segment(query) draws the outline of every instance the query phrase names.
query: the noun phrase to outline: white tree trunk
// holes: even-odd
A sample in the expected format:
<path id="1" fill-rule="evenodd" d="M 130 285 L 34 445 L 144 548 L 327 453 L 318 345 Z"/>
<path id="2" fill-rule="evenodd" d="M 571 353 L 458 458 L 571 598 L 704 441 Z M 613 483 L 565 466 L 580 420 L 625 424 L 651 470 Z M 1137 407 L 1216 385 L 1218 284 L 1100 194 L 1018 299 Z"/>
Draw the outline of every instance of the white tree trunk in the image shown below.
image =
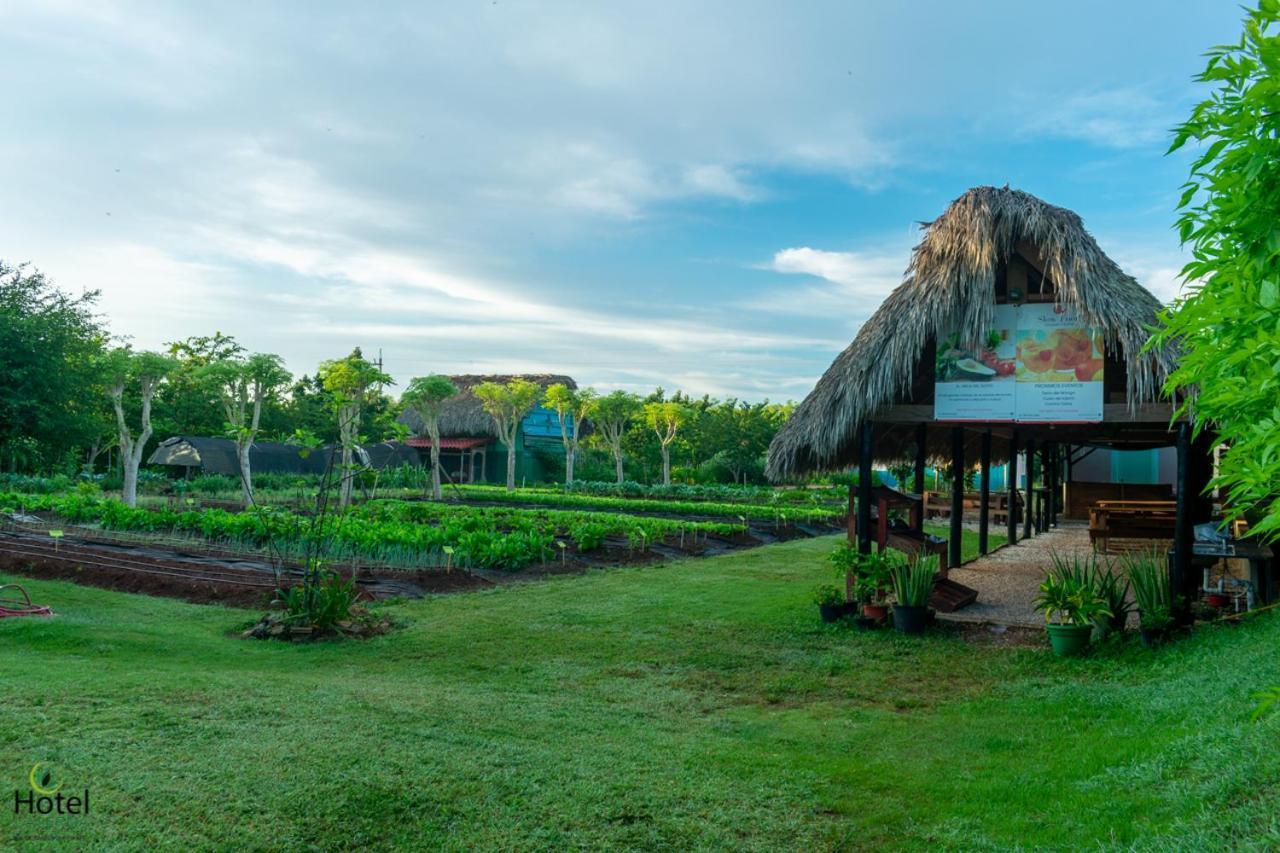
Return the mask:
<path id="1" fill-rule="evenodd" d="M 341 461 L 341 477 L 339 495 L 339 508 L 345 508 L 350 505 L 354 479 L 353 448 L 358 430 L 359 402 L 346 404 L 340 412 L 340 441 L 342 446 Z"/>
<path id="2" fill-rule="evenodd" d="M 613 446 L 613 453 L 615 462 L 616 474 L 616 481 L 620 486 L 624 481 L 623 457 L 620 443 Z"/>
<path id="3" fill-rule="evenodd" d="M 571 446 L 566 446 L 565 479 L 566 487 L 571 487 L 573 483 L 574 475 L 575 449 Z"/>
<path id="4" fill-rule="evenodd" d="M 440 457 L 439 435 L 434 435 L 432 439 L 431 454 L 430 452 L 432 470 L 431 475 L 432 499 L 436 501 L 442 500 Z"/>
<path id="5" fill-rule="evenodd" d="M 252 476 L 250 462 L 250 450 L 253 442 L 245 442 L 237 445 L 237 454 L 240 472 L 242 491 L 242 503 L 245 508 L 249 508 L 253 504 Z"/>
<path id="6" fill-rule="evenodd" d="M 508 444 L 507 467 L 507 482 L 506 487 L 508 491 L 514 491 L 515 487 L 516 451 L 513 441 Z"/>
<path id="7" fill-rule="evenodd" d="M 671 483 L 671 479 L 670 454 L 669 445 L 661 445 L 663 486 L 669 486 Z"/>

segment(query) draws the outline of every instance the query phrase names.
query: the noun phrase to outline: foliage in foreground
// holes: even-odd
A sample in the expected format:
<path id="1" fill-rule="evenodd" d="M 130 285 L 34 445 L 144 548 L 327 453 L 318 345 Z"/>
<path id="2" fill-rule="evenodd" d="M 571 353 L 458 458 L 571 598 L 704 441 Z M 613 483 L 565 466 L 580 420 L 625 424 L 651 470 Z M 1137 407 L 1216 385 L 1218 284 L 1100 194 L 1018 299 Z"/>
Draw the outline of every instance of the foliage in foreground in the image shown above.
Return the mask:
<path id="1" fill-rule="evenodd" d="M 1054 660 L 1043 646 L 1004 645 L 1014 633 L 970 642 L 943 632 L 912 639 L 821 626 L 808 596 L 813 584 L 829 578 L 832 538 L 775 545 L 724 557 L 382 606 L 404 629 L 367 642 L 292 646 L 234 640 L 244 612 L 29 580 L 32 595 L 60 610 L 56 620 L 0 620 L 0 669 L 6 676 L 0 723 L 11 764 L 3 783 L 18 788 L 34 760 L 48 761 L 56 779 L 92 785 L 95 814 L 59 823 L 80 848 L 281 849 L 921 849 L 1273 849 L 1280 844 L 1280 714 L 1249 722 L 1257 674 L 1275 677 L 1280 618 L 1266 613 L 1237 626 L 1202 629 L 1184 641 L 1150 652 L 1130 642 L 1105 644 L 1088 660 Z M 34 830 L 5 813 L 0 825 L 6 843 L 19 847 Z"/>
<path id="2" fill-rule="evenodd" d="M 1223 506 L 1253 521 L 1256 532 L 1280 538 L 1280 325 L 1280 130 L 1280 37 L 1274 30 L 1280 19 L 1280 0 L 1265 0 L 1247 15 L 1239 43 L 1211 49 L 1206 69 L 1197 79 L 1217 88 L 1178 129 L 1172 151 L 1192 141 L 1206 146 L 1195 160 L 1181 200 L 1180 234 L 1195 258 L 1183 270 L 1189 292 L 1160 317 L 1163 325 L 1152 345 L 1179 347 L 1181 363 L 1169 380 L 1168 389 L 1189 394 L 1183 409 L 1193 413 L 1197 429 L 1214 428 L 1224 447 L 1216 483 L 1228 493 Z"/>

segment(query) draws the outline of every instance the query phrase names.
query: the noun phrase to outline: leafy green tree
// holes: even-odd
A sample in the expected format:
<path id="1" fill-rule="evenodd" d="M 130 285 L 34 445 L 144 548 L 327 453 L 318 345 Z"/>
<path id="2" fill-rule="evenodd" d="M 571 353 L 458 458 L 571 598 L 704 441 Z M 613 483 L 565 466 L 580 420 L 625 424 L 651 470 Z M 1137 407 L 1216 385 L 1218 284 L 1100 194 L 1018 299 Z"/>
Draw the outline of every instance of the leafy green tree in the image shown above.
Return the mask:
<path id="1" fill-rule="evenodd" d="M 516 444 L 521 421 L 537 404 L 542 395 L 542 388 L 535 383 L 521 378 L 516 378 L 506 383 L 484 382 L 474 387 L 472 392 L 480 401 L 484 409 L 492 417 L 499 439 L 507 446 L 507 490 L 515 490 L 515 470 Z"/>
<path id="2" fill-rule="evenodd" d="M 380 396 L 380 386 L 393 383 L 392 378 L 363 357 L 359 346 L 346 358 L 323 362 L 316 372 L 330 400 L 331 407 L 336 416 L 341 454 L 342 477 L 339 492 L 339 508 L 350 505 L 355 470 L 354 453 L 359 441 L 362 410 L 372 396 Z"/>
<path id="3" fill-rule="evenodd" d="M 623 452 L 623 438 L 631 424 L 636 420 L 642 409 L 642 401 L 633 394 L 621 390 L 617 390 L 593 401 L 586 414 L 598 430 L 609 448 L 614 460 L 617 484 L 624 482 Z"/>
<path id="4" fill-rule="evenodd" d="M 412 378 L 401 399 L 402 404 L 416 413 L 423 423 L 423 430 L 431 440 L 431 480 L 432 498 L 437 501 L 442 499 L 440 472 L 440 435 L 439 420 L 446 403 L 459 394 L 459 389 L 445 376 L 434 374 L 429 376 Z"/>
<path id="5" fill-rule="evenodd" d="M 580 428 L 588 410 L 596 397 L 596 392 L 591 388 L 573 389 L 562 383 L 554 383 L 546 389 L 545 404 L 556 412 L 565 450 L 565 488 L 572 488 L 574 477 L 574 465 L 578 451 Z"/>
<path id="6" fill-rule="evenodd" d="M 225 432 L 224 413 L 217 403 L 218 394 L 201 371 L 211 365 L 243 358 L 246 350 L 232 337 L 216 331 L 213 335 L 195 336 L 165 344 L 167 354 L 174 359 L 174 367 L 157 393 L 153 406 L 153 418 L 156 433 L 162 437 L 172 435 L 218 436 Z"/>
<path id="7" fill-rule="evenodd" d="M 1201 146 L 1180 201 L 1179 233 L 1191 248 L 1194 259 L 1182 269 L 1187 285 L 1183 295 L 1161 317 L 1162 325 L 1151 345 L 1178 347 L 1180 363 L 1170 378 L 1167 390 L 1186 394 L 1179 411 L 1191 413 L 1196 430 L 1215 429 L 1223 451 L 1215 484 L 1226 491 L 1224 505 L 1233 515 L 1250 517 L 1255 531 L 1273 539 L 1280 536 L 1280 39 L 1274 30 L 1280 18 L 1280 0 L 1264 0 L 1245 16 L 1242 38 L 1235 44 L 1213 48 L 1198 81 L 1214 85 L 1214 91 L 1177 130 L 1171 152 L 1193 141 Z"/>
<path id="8" fill-rule="evenodd" d="M 43 469 L 62 459 L 72 447 L 87 448 L 100 441 L 104 409 L 100 378 L 93 367 L 104 350 L 106 334 L 93 313 L 97 292 L 86 292 L 77 297 L 57 289 L 39 272 L 26 265 L 10 266 L 0 260 L 0 373 L 5 379 L 0 385 L 0 463 L 15 471 L 18 467 Z"/>
<path id="9" fill-rule="evenodd" d="M 138 472 L 147 443 L 152 434 L 151 408 L 155 396 L 160 386 L 175 368 L 175 361 L 170 357 L 153 352 L 135 352 L 127 347 L 120 347 L 108 352 L 102 362 L 105 384 L 116 418 L 123 477 L 122 500 L 130 507 L 136 507 Z M 139 432 L 135 435 L 128 424 L 126 416 L 126 394 L 135 390 L 140 413 Z"/>
<path id="10" fill-rule="evenodd" d="M 196 378 L 216 396 L 226 420 L 225 427 L 235 441 L 242 488 L 242 499 L 246 508 L 253 504 L 252 475 L 250 461 L 250 451 L 259 433 L 264 402 L 273 398 L 291 378 L 280 356 L 273 354 L 257 353 L 245 357 L 238 354 L 227 356 L 206 365 L 198 373 Z"/>
<path id="11" fill-rule="evenodd" d="M 675 439 L 681 426 L 687 422 L 691 413 L 689 409 L 677 402 L 667 401 L 646 403 L 643 410 L 646 422 L 656 435 L 660 445 L 662 460 L 662 485 L 671 485 L 670 446 Z"/>

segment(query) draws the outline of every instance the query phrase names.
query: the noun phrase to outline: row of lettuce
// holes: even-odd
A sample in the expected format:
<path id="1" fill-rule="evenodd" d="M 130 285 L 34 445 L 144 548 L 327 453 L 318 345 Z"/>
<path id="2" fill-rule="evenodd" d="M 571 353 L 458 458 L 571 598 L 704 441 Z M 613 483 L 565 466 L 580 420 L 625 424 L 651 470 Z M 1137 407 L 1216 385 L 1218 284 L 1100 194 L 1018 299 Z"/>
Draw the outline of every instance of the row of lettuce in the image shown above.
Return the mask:
<path id="1" fill-rule="evenodd" d="M 409 568 L 450 564 L 458 566 L 514 570 L 533 564 L 562 558 L 571 546 L 581 554 L 598 549 L 610 538 L 623 537 L 630 549 L 642 550 L 657 542 L 682 542 L 709 535 L 731 536 L 742 530 L 741 525 L 593 512 L 538 510 L 382 500 L 359 504 L 320 527 L 313 517 L 272 506 L 240 513 L 216 509 L 131 508 L 118 501 L 97 496 L 0 493 L 0 512 L 49 513 L 72 525 L 96 525 L 109 530 L 186 535 L 233 547 L 269 548 L 289 559 L 299 559 L 309 548 L 322 548 L 324 559 L 350 560 Z"/>

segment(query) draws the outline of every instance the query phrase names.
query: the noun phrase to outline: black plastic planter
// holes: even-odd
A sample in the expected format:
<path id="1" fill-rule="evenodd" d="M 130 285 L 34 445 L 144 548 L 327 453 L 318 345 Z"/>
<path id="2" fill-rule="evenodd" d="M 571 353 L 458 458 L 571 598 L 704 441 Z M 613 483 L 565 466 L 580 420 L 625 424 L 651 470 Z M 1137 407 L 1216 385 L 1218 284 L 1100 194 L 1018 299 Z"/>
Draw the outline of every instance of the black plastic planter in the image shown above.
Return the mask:
<path id="1" fill-rule="evenodd" d="M 1140 628 L 1140 635 L 1142 643 L 1145 647 L 1153 648 L 1163 644 L 1167 640 L 1169 633 L 1168 628 Z"/>
<path id="2" fill-rule="evenodd" d="M 832 623 L 839 621 L 845 614 L 845 606 L 843 603 L 819 604 L 820 615 L 823 622 Z"/>
<path id="3" fill-rule="evenodd" d="M 928 608 L 924 606 L 902 606 L 894 603 L 892 606 L 894 626 L 900 633 L 912 635 L 923 633 L 930 622 Z"/>

